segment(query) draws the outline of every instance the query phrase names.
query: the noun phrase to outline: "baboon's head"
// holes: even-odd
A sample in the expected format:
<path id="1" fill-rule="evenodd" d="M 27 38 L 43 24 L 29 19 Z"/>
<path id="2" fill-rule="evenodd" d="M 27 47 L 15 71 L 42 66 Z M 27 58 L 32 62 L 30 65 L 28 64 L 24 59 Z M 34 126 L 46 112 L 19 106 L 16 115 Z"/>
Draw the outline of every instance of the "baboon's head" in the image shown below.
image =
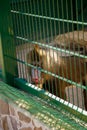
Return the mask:
<path id="1" fill-rule="evenodd" d="M 34 49 L 31 49 L 27 55 L 27 62 L 32 65 L 36 67 L 35 70 L 33 67 L 29 67 L 28 65 L 28 72 L 31 77 L 32 81 L 33 82 L 39 84 L 37 83 L 41 82 L 41 79 L 44 79 L 43 83 L 44 82 L 47 80 L 53 79 L 53 76 L 49 75 L 48 73 L 42 72 L 38 69 L 43 68 L 41 69 L 45 70 L 49 72 L 51 72 L 55 74 L 58 74 L 58 67 L 60 67 L 62 63 L 62 67 L 63 65 L 64 64 L 59 56 L 59 52 L 52 50 L 54 49 L 41 48 L 40 46 L 36 45 L 32 48 Z"/>
<path id="2" fill-rule="evenodd" d="M 42 74 L 40 70 L 42 67 L 43 69 L 43 63 L 45 52 L 42 48 L 41 50 L 40 47 L 36 45 L 34 45 L 34 47 L 30 49 L 29 53 L 27 55 L 27 63 L 34 66 L 31 66 L 33 67 L 28 66 L 28 71 L 29 75 L 31 78 L 32 83 L 36 84 L 40 84 L 42 81 Z"/>

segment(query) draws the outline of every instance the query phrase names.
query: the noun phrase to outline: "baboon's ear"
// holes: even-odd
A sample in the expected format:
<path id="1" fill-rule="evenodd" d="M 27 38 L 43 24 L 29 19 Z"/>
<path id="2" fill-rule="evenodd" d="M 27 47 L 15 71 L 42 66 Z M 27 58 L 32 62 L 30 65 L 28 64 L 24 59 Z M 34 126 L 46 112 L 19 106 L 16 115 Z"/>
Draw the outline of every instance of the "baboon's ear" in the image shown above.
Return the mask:
<path id="1" fill-rule="evenodd" d="M 39 53 L 40 56 L 45 56 L 46 55 L 46 51 L 43 49 L 38 46 L 40 45 L 35 45 L 35 49 L 37 53 Z"/>

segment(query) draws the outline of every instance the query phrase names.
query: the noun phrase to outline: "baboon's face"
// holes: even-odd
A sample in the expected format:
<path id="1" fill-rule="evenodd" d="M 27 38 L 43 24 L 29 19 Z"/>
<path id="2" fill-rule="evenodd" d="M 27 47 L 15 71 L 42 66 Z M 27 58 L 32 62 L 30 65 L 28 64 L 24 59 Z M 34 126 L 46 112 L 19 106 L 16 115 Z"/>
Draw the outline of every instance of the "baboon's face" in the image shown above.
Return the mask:
<path id="1" fill-rule="evenodd" d="M 41 80 L 41 73 L 40 68 L 42 68 L 42 56 L 40 56 L 38 52 L 34 49 L 30 51 L 27 56 L 27 62 L 35 67 L 36 68 L 30 67 L 28 67 L 28 72 L 31 77 L 31 79 L 32 83 L 36 84 L 40 84 Z"/>

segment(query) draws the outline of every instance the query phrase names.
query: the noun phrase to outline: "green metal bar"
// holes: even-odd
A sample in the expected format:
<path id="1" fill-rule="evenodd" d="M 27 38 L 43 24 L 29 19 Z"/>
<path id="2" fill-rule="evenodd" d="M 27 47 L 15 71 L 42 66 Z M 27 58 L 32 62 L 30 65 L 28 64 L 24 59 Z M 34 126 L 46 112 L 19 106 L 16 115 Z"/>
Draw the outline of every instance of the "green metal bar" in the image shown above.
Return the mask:
<path id="1" fill-rule="evenodd" d="M 0 2 L 0 44 L 2 52 L 3 64 L 2 68 L 3 70 L 2 69 L 3 75 L 3 80 L 8 83 L 12 85 L 14 84 L 14 77 L 18 76 L 17 75 L 17 66 L 16 61 L 12 61 L 11 59 L 8 59 L 3 55 L 6 54 L 10 56 L 16 57 L 15 48 L 15 47 L 12 35 L 13 35 L 12 25 L 11 21 L 10 8 L 10 0 L 6 0 L 5 2 L 4 0 Z"/>
<path id="2" fill-rule="evenodd" d="M 68 5 L 68 1 L 66 0 L 66 13 L 67 17 L 66 15 L 67 19 L 69 19 L 69 14 L 68 9 L 69 11 Z M 70 74 L 70 78 L 72 81 L 72 76 L 71 65 L 71 61 L 70 64 L 70 72 L 71 76 Z M 68 33 L 69 33 L 69 23 L 67 21 L 67 29 Z M 68 95 L 69 99 L 68 99 L 70 103 L 70 96 L 69 92 L 70 93 L 68 88 Z M 68 34 L 68 40 L 69 38 L 68 43 L 70 40 L 70 35 Z M 69 46 L 69 50 L 70 52 L 70 48 Z M 66 71 L 68 71 L 67 69 Z M 67 72 L 66 74 L 68 74 Z M 70 5 L 71 7 L 71 4 Z M 70 11 L 71 11 L 71 10 L 70 9 Z M 69 58 L 70 60 L 70 57 Z M 68 75 L 67 76 L 68 78 Z"/>
<path id="3" fill-rule="evenodd" d="M 6 55 L 5 55 L 7 58 L 20 62 L 23 64 L 24 64 L 33 68 L 38 69 L 36 68 L 40 69 L 40 71 L 52 76 L 64 81 L 76 86 L 80 88 L 82 88 L 86 90 L 87 90 L 87 87 L 81 84 L 75 82 L 63 77 L 50 72 L 50 71 L 45 70 L 33 65 L 19 59 L 11 57 L 12 56 Z"/>
<path id="4" fill-rule="evenodd" d="M 30 43 L 38 45 L 44 47 L 52 49 L 57 51 L 62 52 L 73 55 L 79 57 L 86 59 L 87 59 L 87 56 L 85 55 L 79 54 L 75 52 L 63 49 L 54 47 L 50 45 L 45 44 L 35 41 L 32 40 L 32 41 L 23 37 L 17 36 L 15 37 L 18 39 L 23 40 Z"/>
<path id="5" fill-rule="evenodd" d="M 63 22 L 67 22 L 65 23 L 69 22 L 67 23 L 72 23 L 72 20 L 62 19 L 52 17 L 48 17 L 40 15 L 38 15 L 27 13 L 22 12 L 18 11 L 11 10 L 12 14 L 13 13 L 24 15 L 35 17 L 45 19 L 58 21 Z M 73 21 L 73 24 L 78 24 L 82 25 L 83 23 L 83 22 L 77 21 Z M 87 25 L 87 23 L 85 21 L 84 24 L 85 25 Z"/>
<path id="6" fill-rule="evenodd" d="M 71 14 L 72 26 L 72 31 L 74 31 L 74 27 L 73 18 L 74 20 L 73 11 L 73 4 L 72 6 L 73 0 L 71 0 L 71 4 L 70 2 L 71 6 Z M 75 101 L 75 100 L 73 87 L 72 88 L 73 101 L 73 105 Z M 71 71 L 72 65 L 70 61 L 70 67 L 71 79 L 72 81 L 72 69 Z M 73 41 L 74 39 L 74 32 L 73 34 Z M 70 37 L 70 36 L 69 35 L 69 37 Z"/>

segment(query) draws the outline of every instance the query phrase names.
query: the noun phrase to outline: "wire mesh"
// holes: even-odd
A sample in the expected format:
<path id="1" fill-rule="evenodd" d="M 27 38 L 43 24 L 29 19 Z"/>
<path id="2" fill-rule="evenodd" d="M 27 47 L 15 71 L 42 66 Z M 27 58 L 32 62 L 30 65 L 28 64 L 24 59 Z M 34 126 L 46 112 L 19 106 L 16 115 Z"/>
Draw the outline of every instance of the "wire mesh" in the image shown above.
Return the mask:
<path id="1" fill-rule="evenodd" d="M 18 107 L 19 105 L 21 109 L 22 107 L 22 112 L 27 114 L 28 115 L 32 114 L 34 119 L 38 119 L 45 124 L 46 124 L 47 127 L 49 127 L 49 129 L 54 129 L 56 130 L 61 129 L 65 129 L 69 130 L 69 129 L 73 130 L 75 129 L 77 130 L 82 129 L 86 130 L 87 124 L 86 122 L 84 122 L 78 118 L 76 117 L 72 114 L 67 112 L 62 108 L 62 111 L 60 107 L 60 105 L 57 109 L 57 110 L 52 107 L 49 106 L 51 105 L 46 103 L 48 102 L 41 100 L 42 99 L 35 97 L 37 96 L 33 96 L 30 94 L 26 94 L 25 92 L 19 91 L 19 90 L 8 85 L 0 81 L 0 100 L 7 102 L 7 103 L 12 105 L 12 107 L 17 107 L 17 111 L 19 109 Z M 25 110 L 27 111 L 24 111 Z"/>
<path id="2" fill-rule="evenodd" d="M 86 0 L 60 0 L 47 0 L 49 1 L 43 0 L 44 1 L 40 0 L 41 1 L 35 0 L 13 0 L 11 3 L 11 11 L 13 24 L 14 36 L 17 58 L 18 64 L 18 68 L 19 78 L 23 78 L 24 79 L 28 82 L 37 86 L 61 98 L 65 101 L 66 100 L 76 106 L 82 108 L 82 113 L 84 109 L 87 110 L 87 95 L 86 78 L 87 68 L 87 30 L 86 32 L 87 20 L 86 16 L 87 8 L 87 4 Z"/>

